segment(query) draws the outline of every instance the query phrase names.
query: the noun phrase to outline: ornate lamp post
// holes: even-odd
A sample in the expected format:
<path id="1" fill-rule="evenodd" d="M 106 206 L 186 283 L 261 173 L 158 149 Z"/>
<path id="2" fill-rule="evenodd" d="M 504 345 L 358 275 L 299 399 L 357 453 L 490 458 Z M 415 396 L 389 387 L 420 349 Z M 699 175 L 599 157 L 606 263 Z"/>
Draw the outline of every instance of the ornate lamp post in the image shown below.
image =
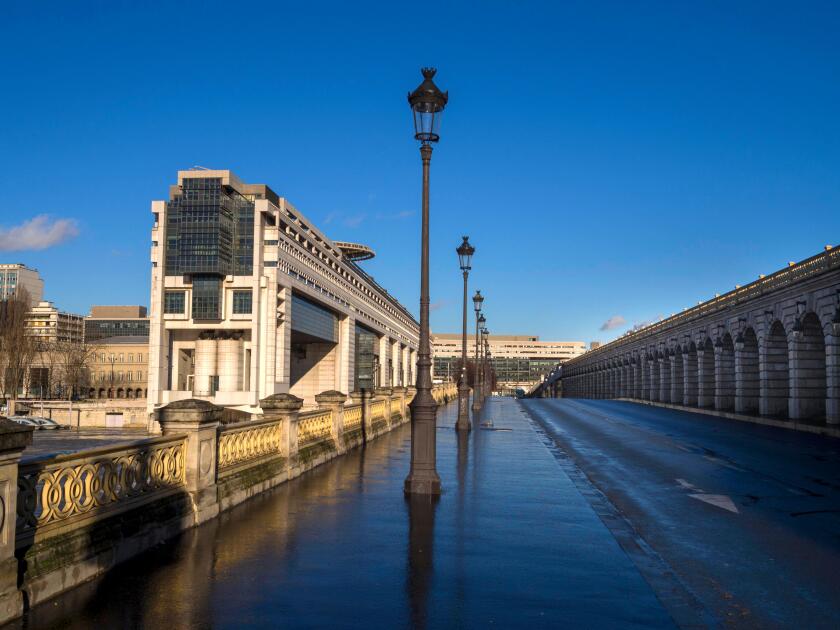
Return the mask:
<path id="1" fill-rule="evenodd" d="M 415 129 L 415 139 L 419 141 L 423 172 L 422 195 L 420 331 L 416 384 L 417 393 L 411 404 L 411 465 L 409 474 L 405 481 L 404 490 L 406 494 L 439 495 L 441 490 L 440 478 L 436 470 L 436 414 L 437 404 L 432 396 L 431 357 L 429 317 L 429 174 L 433 143 L 438 142 L 440 118 L 448 100 L 448 93 L 441 92 L 433 81 L 436 70 L 432 68 L 422 68 L 424 81 L 407 97 L 413 113 Z"/>
<path id="2" fill-rule="evenodd" d="M 469 386 L 467 382 L 467 312 L 468 290 L 468 275 L 471 268 L 471 259 L 476 249 L 469 242 L 467 236 L 463 236 L 463 241 L 456 251 L 458 255 L 460 267 L 463 274 L 463 309 L 462 332 L 462 367 L 458 392 L 459 396 L 459 408 L 456 429 L 469 431 L 471 428 L 469 414 Z"/>
<path id="3" fill-rule="evenodd" d="M 489 358 L 490 354 L 489 349 L 489 343 L 488 339 L 489 335 L 489 330 L 483 326 L 482 329 L 483 363 L 482 387 L 481 396 L 483 405 L 484 399 L 487 395 L 488 387 L 490 386 L 489 377 Z"/>
<path id="4" fill-rule="evenodd" d="M 477 412 L 481 409 L 480 396 L 480 381 L 481 375 L 479 365 L 479 351 L 480 329 L 483 324 L 479 319 L 484 317 L 480 314 L 484 298 L 478 289 L 473 297 L 473 301 L 476 319 L 475 344 L 475 360 L 473 382 L 473 394 L 472 411 Z"/>

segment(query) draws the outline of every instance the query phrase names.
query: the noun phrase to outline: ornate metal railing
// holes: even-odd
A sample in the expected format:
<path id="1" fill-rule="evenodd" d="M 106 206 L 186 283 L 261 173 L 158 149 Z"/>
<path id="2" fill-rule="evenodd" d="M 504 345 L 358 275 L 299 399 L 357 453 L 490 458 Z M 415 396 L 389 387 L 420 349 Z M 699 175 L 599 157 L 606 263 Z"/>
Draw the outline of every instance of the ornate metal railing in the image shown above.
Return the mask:
<path id="1" fill-rule="evenodd" d="M 356 405 L 352 406 L 344 407 L 344 431 L 352 431 L 357 429 L 361 426 L 363 411 L 362 405 Z"/>
<path id="2" fill-rule="evenodd" d="M 385 401 L 384 400 L 380 401 L 376 401 L 371 404 L 371 419 L 376 420 L 381 419 L 385 417 Z"/>
<path id="3" fill-rule="evenodd" d="M 332 428 L 332 412 L 328 410 L 326 411 L 318 411 L 301 414 L 298 425 L 298 443 L 299 449 L 318 443 L 331 438 Z"/>
<path id="4" fill-rule="evenodd" d="M 257 423 L 249 421 L 223 427 L 220 431 L 218 441 L 218 466 L 220 471 L 254 459 L 281 453 L 281 423 L 274 421 Z"/>
<path id="5" fill-rule="evenodd" d="M 568 361 L 565 365 L 573 365 L 582 361 L 589 361 L 628 343 L 635 342 L 673 327 L 743 303 L 802 281 L 840 267 L 840 247 L 834 247 L 814 256 L 792 265 L 721 295 L 667 318 L 635 331 L 630 332 L 615 340 Z"/>
<path id="6" fill-rule="evenodd" d="M 183 436 L 167 436 L 107 447 L 92 449 L 72 454 L 53 456 L 21 462 L 18 473 L 17 538 L 18 544 L 31 541 L 36 531 L 62 525 L 94 515 L 116 512 L 156 498 L 183 486 L 185 479 L 184 451 L 185 445 Z"/>

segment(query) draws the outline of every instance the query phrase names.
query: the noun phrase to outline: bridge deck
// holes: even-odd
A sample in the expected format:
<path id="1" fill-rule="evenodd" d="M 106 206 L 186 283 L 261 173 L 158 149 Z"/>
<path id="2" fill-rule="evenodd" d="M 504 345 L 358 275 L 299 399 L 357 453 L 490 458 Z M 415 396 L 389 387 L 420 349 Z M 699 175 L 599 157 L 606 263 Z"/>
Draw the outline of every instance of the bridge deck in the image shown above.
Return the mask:
<path id="1" fill-rule="evenodd" d="M 305 475 L 115 569 L 111 573 L 27 614 L 27 627 L 244 627 L 489 627 L 673 627 L 672 620 L 634 564 L 551 453 L 519 404 L 507 398 L 490 401 L 483 417 L 510 431 L 473 430 L 467 441 L 459 442 L 454 431 L 455 402 L 440 411 L 437 455 L 445 493 L 433 511 L 405 503 L 401 486 L 408 467 L 410 430 L 407 425 Z"/>

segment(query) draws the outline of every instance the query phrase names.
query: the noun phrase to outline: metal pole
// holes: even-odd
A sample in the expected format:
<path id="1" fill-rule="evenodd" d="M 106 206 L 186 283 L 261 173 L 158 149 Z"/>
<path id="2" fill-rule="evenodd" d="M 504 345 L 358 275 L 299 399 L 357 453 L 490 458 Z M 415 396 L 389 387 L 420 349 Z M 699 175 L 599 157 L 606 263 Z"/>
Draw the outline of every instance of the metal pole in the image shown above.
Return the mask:
<path id="1" fill-rule="evenodd" d="M 473 387 L 473 395 L 472 410 L 476 412 L 480 411 L 481 407 L 480 387 L 481 373 L 479 361 L 479 341 L 480 337 L 479 328 L 479 321 L 480 311 L 477 310 L 475 314 L 476 318 L 475 352 L 474 380 Z"/>
<path id="2" fill-rule="evenodd" d="M 417 393 L 411 404 L 411 465 L 409 474 L 405 481 L 404 490 L 406 494 L 418 494 L 439 495 L 441 491 L 440 478 L 436 470 L 436 416 L 437 404 L 432 396 L 431 359 L 429 316 L 430 293 L 429 288 L 429 175 L 432 147 L 428 144 L 423 144 L 420 149 L 423 166 L 422 212 L 420 326 L 420 343 L 418 356 L 416 385 Z"/>
<path id="3" fill-rule="evenodd" d="M 467 382 L 467 312 L 468 290 L 468 271 L 464 269 L 463 276 L 463 306 L 462 329 L 462 361 L 461 378 L 458 391 L 459 397 L 459 408 L 456 429 L 469 431 L 471 428 L 469 410 L 469 386 Z"/>

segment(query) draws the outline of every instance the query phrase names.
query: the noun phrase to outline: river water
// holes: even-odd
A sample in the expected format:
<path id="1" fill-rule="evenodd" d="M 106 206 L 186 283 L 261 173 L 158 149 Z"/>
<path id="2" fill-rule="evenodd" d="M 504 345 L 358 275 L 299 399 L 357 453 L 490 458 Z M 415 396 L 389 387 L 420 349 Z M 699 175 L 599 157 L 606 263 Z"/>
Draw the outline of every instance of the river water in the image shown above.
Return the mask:
<path id="1" fill-rule="evenodd" d="M 454 402 L 439 411 L 438 468 L 445 492 L 437 503 L 405 501 L 401 488 L 409 466 L 410 428 L 405 426 L 238 507 L 110 571 L 107 575 L 34 609 L 12 626 L 28 628 L 153 628 L 157 629 L 270 627 L 296 628 L 625 627 L 671 627 L 672 623 L 648 585 L 565 474 L 514 400 L 493 398 L 482 413 L 500 431 L 477 428 L 460 440 L 453 428 L 457 406 Z"/>

